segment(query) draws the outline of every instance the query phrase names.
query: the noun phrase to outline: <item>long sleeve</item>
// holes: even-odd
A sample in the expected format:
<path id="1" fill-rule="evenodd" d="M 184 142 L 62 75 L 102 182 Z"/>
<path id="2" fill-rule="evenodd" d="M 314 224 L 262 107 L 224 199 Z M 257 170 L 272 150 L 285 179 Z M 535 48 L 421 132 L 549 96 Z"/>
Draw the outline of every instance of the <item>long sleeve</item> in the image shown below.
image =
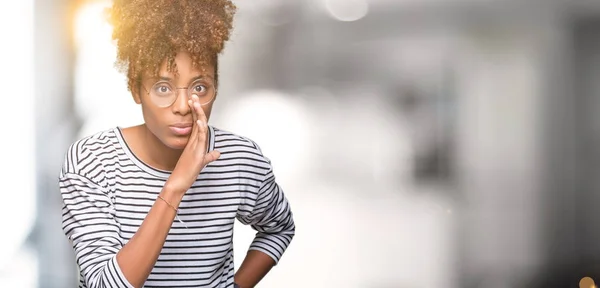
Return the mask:
<path id="1" fill-rule="evenodd" d="M 95 179 L 94 172 L 99 166 L 94 164 L 93 155 L 82 155 L 78 153 L 78 149 L 73 146 L 69 151 L 59 177 L 59 187 L 63 202 L 62 221 L 63 231 L 72 245 L 83 280 L 88 288 L 112 287 L 125 288 L 134 288 L 124 276 L 116 260 L 116 255 L 123 245 L 123 241 L 119 234 L 119 227 L 114 217 L 114 207 L 106 189 L 91 179 Z M 79 165 L 85 169 L 78 169 Z"/>
<path id="2" fill-rule="evenodd" d="M 267 172 L 263 177 L 258 189 L 255 193 L 250 193 L 246 192 L 243 203 L 238 213 L 238 220 L 244 224 L 249 225 L 258 232 L 255 237 L 249 249 L 261 251 L 274 259 L 277 264 L 287 248 L 290 244 L 295 233 L 295 225 L 292 212 L 289 204 L 282 190 L 276 182 L 272 169 L 269 162 L 269 167 Z"/>

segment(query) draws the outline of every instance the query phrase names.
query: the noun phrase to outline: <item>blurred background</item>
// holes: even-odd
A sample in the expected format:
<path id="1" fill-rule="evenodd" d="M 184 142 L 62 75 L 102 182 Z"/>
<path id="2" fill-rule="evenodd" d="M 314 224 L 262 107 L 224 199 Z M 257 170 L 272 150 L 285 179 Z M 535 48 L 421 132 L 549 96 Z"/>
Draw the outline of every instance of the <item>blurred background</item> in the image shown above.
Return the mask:
<path id="1" fill-rule="evenodd" d="M 584 275 L 600 281 L 600 217 L 595 213 L 600 199 L 600 123 L 600 0 L 254 0 L 239 1 L 234 33 L 221 59 L 220 93 L 210 124 L 254 139 L 272 161 L 277 177 L 292 205 L 297 227 L 296 237 L 279 264 L 258 287 L 454 288 L 577 287 Z M 0 21 L 4 112 L 0 116 L 3 125 L 0 178 L 4 186 L 0 214 L 0 287 L 46 288 L 77 287 L 77 276 L 73 253 L 61 229 L 61 207 L 57 179 L 64 153 L 72 141 L 102 130 L 142 123 L 141 111 L 127 92 L 125 78 L 114 69 L 115 49 L 103 13 L 110 0 L 3 0 Z M 235 233 L 236 268 L 240 263 L 255 232 L 240 224 Z"/>

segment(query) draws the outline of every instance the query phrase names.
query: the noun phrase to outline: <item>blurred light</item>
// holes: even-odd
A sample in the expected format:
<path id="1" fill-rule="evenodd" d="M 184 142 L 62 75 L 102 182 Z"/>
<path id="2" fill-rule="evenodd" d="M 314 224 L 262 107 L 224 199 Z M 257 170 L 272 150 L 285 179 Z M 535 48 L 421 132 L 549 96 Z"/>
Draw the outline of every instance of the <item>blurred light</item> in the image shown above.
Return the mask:
<path id="1" fill-rule="evenodd" d="M 104 17 L 104 9 L 110 6 L 110 1 L 100 1 L 98 2 L 91 2 L 82 7 L 78 12 L 75 19 L 75 37 L 77 46 L 86 45 L 92 45 L 97 44 L 105 39 L 98 36 L 103 35 L 111 35 L 112 29 Z"/>
<path id="2" fill-rule="evenodd" d="M 0 226 L 3 232 L 0 248 L 0 275 L 15 272 L 23 267 L 15 263 L 15 254 L 23 245 L 33 227 L 36 215 L 36 165 L 35 132 L 36 110 L 33 80 L 34 76 L 34 45 L 33 41 L 34 29 L 34 0 L 21 1 L 4 1 L 0 14 L 0 33 L 6 41 L 0 47 L 0 54 L 4 56 L 3 64 L 4 69 L 0 69 L 0 77 L 6 84 L 3 88 L 3 109 L 0 115 L 0 122 L 4 124 L 2 130 L 2 141 L 0 145 L 0 157 L 6 162 L 0 168 L 0 182 L 4 184 L 2 198 L 3 206 L 0 210 Z M 0 287 L 15 287 L 3 283 L 6 279 L 0 278 Z M 31 270 L 31 266 L 24 268 Z"/>
<path id="3" fill-rule="evenodd" d="M 259 0 L 255 0 L 247 9 L 252 10 L 256 18 L 263 23 L 269 26 L 279 26 L 287 24 L 294 21 L 295 17 L 297 13 L 298 5 L 296 5 L 291 1 L 287 2 L 285 1 Z"/>
<path id="4" fill-rule="evenodd" d="M 361 19 L 367 15 L 369 7 L 367 0 L 324 0 L 327 11 L 334 19 L 341 21 L 347 22 L 356 21 Z"/>
<path id="5" fill-rule="evenodd" d="M 93 2 L 86 4 L 80 8 L 76 15 L 75 22 L 75 36 L 77 45 L 77 62 L 75 68 L 75 90 L 76 110 L 83 115 L 92 115 L 103 109 L 98 109 L 99 101 L 106 100 L 104 95 L 111 95 L 104 90 L 111 86 L 107 76 L 108 73 L 115 73 L 113 65 L 116 58 L 116 51 L 111 42 L 111 35 L 112 31 L 111 27 L 103 18 L 103 11 L 110 3 L 104 1 L 102 2 Z"/>
<path id="6" fill-rule="evenodd" d="M 289 183 L 299 178 L 299 174 L 308 169 L 310 152 L 310 138 L 311 140 L 308 122 L 308 117 L 301 104 L 296 102 L 289 95 L 276 91 L 264 90 L 250 93 L 242 96 L 230 107 L 230 111 L 222 112 L 229 117 L 224 118 L 225 126 L 233 132 L 246 136 L 255 141 L 261 148 L 266 157 L 272 160 L 277 177 L 284 183 Z"/>
<path id="7" fill-rule="evenodd" d="M 11 265 L 8 265 L 3 273 L 0 273 L 0 287 L 10 287 L 29 288 L 40 287 L 38 277 L 31 277 L 34 275 L 39 275 L 38 270 L 38 259 L 36 255 L 36 251 L 29 247 L 23 247 L 23 249 L 19 250 L 17 256 L 6 260 L 11 260 Z"/>
<path id="8" fill-rule="evenodd" d="M 80 129 L 79 136 L 88 135 L 111 127 L 136 125 L 144 121 L 139 108 L 132 99 L 126 85 L 126 77 L 115 69 L 114 65 L 117 54 L 117 50 L 112 39 L 112 27 L 105 19 L 105 9 L 109 7 L 112 2 L 107 0 L 88 2 L 78 10 L 75 19 L 75 30 L 77 61 L 75 65 L 75 104 L 78 114 L 83 115 L 84 126 Z"/>

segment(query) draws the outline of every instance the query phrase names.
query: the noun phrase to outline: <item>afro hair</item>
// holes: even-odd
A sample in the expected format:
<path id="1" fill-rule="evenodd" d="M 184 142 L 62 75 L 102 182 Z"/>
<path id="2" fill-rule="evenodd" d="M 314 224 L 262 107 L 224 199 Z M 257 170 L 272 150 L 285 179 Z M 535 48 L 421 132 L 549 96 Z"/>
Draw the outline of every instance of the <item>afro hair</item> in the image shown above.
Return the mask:
<path id="1" fill-rule="evenodd" d="M 112 39 L 116 41 L 117 49 L 117 55 L 116 66 L 119 71 L 125 73 L 128 79 L 128 89 L 132 90 L 139 84 L 143 73 L 157 76 L 162 63 L 166 60 L 169 71 L 176 71 L 174 58 L 178 52 L 183 50 L 191 54 L 193 67 L 201 68 L 210 65 L 214 65 L 216 71 L 218 56 L 224 48 L 225 42 L 229 40 L 233 24 L 233 18 L 237 8 L 230 0 L 114 0 L 113 6 L 108 10 L 108 21 L 113 27 Z"/>

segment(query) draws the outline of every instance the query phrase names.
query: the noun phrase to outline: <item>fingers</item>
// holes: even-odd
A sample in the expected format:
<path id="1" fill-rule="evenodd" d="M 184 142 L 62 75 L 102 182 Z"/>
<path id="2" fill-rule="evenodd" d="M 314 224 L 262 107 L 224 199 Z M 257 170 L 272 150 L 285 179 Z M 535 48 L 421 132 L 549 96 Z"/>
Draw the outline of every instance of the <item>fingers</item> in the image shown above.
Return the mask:
<path id="1" fill-rule="evenodd" d="M 193 95 L 192 98 L 192 100 L 194 104 L 194 109 L 198 121 L 199 120 L 200 120 L 206 123 L 207 121 L 206 115 L 205 114 L 201 106 L 199 98 L 198 99 L 197 95 Z"/>
<path id="2" fill-rule="evenodd" d="M 190 106 L 190 110 L 192 111 L 193 122 L 192 123 L 192 131 L 190 135 L 190 139 L 196 139 L 198 136 L 198 132 L 199 128 L 197 124 L 197 120 L 198 120 L 196 115 L 194 105 L 194 103 L 191 98 L 189 101 L 188 99 L 188 105 Z"/>
<path id="3" fill-rule="evenodd" d="M 203 165 L 205 166 L 210 163 L 219 159 L 220 155 L 221 155 L 219 151 L 215 150 L 211 151 L 204 156 L 204 161 Z"/>
<path id="4" fill-rule="evenodd" d="M 195 121 L 198 127 L 198 135 L 195 135 L 195 138 L 191 138 L 197 140 L 200 147 L 205 147 L 205 142 L 208 128 L 206 116 L 199 102 L 199 98 L 194 94 L 191 99 L 193 108 L 193 114 L 196 120 Z"/>
<path id="5" fill-rule="evenodd" d="M 196 123 L 198 130 L 200 134 L 198 136 L 198 141 L 201 138 L 205 140 L 205 138 L 207 131 L 208 127 L 206 122 L 202 122 L 201 120 L 197 120 Z"/>

